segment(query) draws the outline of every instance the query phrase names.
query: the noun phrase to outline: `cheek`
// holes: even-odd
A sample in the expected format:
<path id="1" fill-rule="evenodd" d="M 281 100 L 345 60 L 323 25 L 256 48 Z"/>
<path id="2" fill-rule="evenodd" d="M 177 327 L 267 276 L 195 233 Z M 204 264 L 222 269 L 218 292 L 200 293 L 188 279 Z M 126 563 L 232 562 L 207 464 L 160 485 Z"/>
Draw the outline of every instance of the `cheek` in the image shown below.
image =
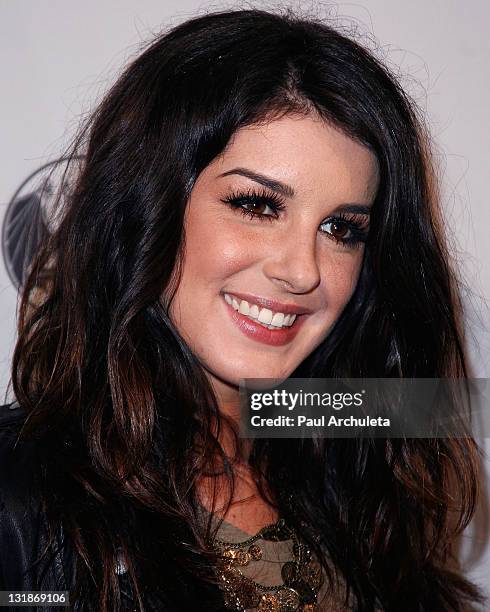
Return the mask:
<path id="1" fill-rule="evenodd" d="M 226 278 L 239 271 L 252 266 L 259 256 L 256 249 L 256 242 L 249 232 L 241 231 L 225 222 L 211 224 L 205 224 L 196 219 L 194 223 L 190 224 L 186 236 L 186 254 L 183 270 L 185 276 L 201 283 L 211 284 L 226 280 Z M 201 228 L 208 225 L 204 231 L 197 231 L 197 227 Z"/>
<path id="2" fill-rule="evenodd" d="M 357 285 L 363 259 L 363 250 L 344 254 L 325 265 L 326 272 L 324 276 L 327 295 L 327 302 L 331 311 L 339 314 L 351 297 Z"/>

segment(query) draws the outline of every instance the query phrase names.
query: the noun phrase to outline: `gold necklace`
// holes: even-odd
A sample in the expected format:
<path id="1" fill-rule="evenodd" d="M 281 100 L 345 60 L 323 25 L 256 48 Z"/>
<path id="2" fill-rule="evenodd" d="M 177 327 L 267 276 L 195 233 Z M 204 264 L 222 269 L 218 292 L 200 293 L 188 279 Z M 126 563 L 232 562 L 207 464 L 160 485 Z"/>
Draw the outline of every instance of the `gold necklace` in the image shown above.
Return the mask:
<path id="1" fill-rule="evenodd" d="M 255 535 L 241 542 L 227 542 L 216 538 L 213 542 L 214 548 L 220 555 L 216 567 L 217 576 L 224 594 L 225 605 L 229 610 L 242 611 L 253 607 L 262 612 L 312 612 L 317 609 L 317 595 L 323 581 L 322 567 L 313 557 L 309 548 L 300 542 L 295 531 L 286 525 L 283 518 L 276 523 L 265 526 Z M 281 572 L 284 584 L 276 585 L 263 585 L 244 575 L 239 568 L 247 565 L 253 560 L 259 561 L 262 557 L 262 549 L 256 542 L 260 539 L 267 541 L 283 541 L 291 539 L 293 543 L 293 560 L 284 563 Z"/>

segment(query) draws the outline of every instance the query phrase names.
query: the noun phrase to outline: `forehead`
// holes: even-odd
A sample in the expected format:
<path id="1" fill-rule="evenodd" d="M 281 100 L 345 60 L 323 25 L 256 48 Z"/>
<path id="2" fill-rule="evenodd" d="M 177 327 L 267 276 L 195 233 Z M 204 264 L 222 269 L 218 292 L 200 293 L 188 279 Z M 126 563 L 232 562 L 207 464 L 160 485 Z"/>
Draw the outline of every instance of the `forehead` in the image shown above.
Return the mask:
<path id="1" fill-rule="evenodd" d="M 378 183 L 378 165 L 375 155 L 366 147 L 324 121 L 312 116 L 288 116 L 262 124 L 257 124 L 238 130 L 231 139 L 224 151 L 205 169 L 206 179 L 212 180 L 235 167 L 244 167 L 272 177 L 293 187 L 297 195 L 319 196 L 350 201 L 361 199 L 370 200 L 374 198 Z"/>

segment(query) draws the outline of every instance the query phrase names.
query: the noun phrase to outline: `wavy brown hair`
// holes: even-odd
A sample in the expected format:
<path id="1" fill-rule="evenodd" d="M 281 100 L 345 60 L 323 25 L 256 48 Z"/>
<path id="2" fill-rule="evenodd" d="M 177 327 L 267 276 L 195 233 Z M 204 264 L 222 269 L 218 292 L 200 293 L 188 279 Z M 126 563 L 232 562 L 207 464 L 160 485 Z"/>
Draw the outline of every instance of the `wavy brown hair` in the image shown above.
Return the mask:
<path id="1" fill-rule="evenodd" d="M 223 452 L 215 426 L 223 427 L 216 400 L 199 363 L 169 318 L 169 304 L 178 280 L 184 246 L 183 219 L 188 197 L 199 174 L 224 148 L 237 129 L 288 113 L 315 113 L 376 153 L 381 177 L 357 289 L 327 338 L 291 375 L 305 377 L 466 377 L 458 285 L 443 235 L 428 136 L 421 113 L 384 64 L 363 47 L 321 20 L 258 10 L 236 10 L 198 16 L 157 37 L 126 69 L 87 122 L 70 153 L 79 171 L 67 197 L 59 205 L 59 223 L 38 251 L 23 287 L 12 375 L 14 395 L 29 414 L 23 435 L 36 435 L 40 452 L 39 480 L 52 538 L 60 523 L 77 558 L 77 582 L 70 599 L 102 612 L 121 609 L 120 586 L 115 569 L 118 553 L 124 558 L 135 603 L 142 611 L 148 598 L 178 609 L 221 609 L 222 599 L 213 574 L 214 557 L 209 544 L 211 527 L 198 512 L 197 481 L 212 466 L 221 465 L 233 494 L 233 460 Z M 473 516 L 478 489 L 478 450 L 472 438 L 448 439 L 255 440 L 249 458 L 263 493 L 318 554 L 329 573 L 329 560 L 344 580 L 358 610 L 463 611 L 465 601 L 479 601 L 479 590 L 448 564 L 454 541 Z"/>

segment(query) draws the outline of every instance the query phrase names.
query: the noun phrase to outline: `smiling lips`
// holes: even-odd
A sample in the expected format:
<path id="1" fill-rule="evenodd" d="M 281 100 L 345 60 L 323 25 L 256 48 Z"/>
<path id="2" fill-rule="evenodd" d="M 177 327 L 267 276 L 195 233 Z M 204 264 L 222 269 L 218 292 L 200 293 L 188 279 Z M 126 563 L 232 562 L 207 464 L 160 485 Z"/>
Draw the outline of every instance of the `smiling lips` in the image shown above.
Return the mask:
<path id="1" fill-rule="evenodd" d="M 253 321 L 261 324 L 266 328 L 270 330 L 276 330 L 285 327 L 291 327 L 296 319 L 297 314 L 285 314 L 281 312 L 276 312 L 264 307 L 260 308 L 257 304 L 250 303 L 245 300 L 239 300 L 224 292 L 224 300 L 237 311 Z"/>
<path id="2" fill-rule="evenodd" d="M 227 308 L 231 315 L 232 320 L 245 335 L 260 343 L 275 346 L 280 346 L 290 343 L 298 333 L 306 317 L 298 315 L 307 313 L 291 306 L 287 306 L 285 310 L 297 310 L 294 314 L 274 311 L 264 306 L 260 307 L 248 300 L 240 299 L 237 295 L 225 293 L 223 295 Z M 270 304 L 275 302 L 261 298 L 260 301 Z"/>

